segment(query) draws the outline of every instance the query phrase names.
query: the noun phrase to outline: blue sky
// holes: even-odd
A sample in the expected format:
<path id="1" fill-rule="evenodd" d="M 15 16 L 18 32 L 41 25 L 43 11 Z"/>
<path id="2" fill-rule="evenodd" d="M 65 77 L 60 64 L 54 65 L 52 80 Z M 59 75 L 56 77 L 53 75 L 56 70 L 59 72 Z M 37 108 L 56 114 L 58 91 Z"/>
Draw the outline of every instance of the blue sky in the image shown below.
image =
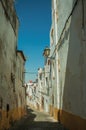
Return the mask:
<path id="1" fill-rule="evenodd" d="M 43 51 L 46 46 L 49 46 L 50 42 L 49 33 L 50 33 L 51 21 L 51 0 L 16 0 L 15 6 L 16 8 L 17 15 L 19 18 L 20 23 L 19 27 L 18 42 L 18 49 L 19 49 L 23 50 L 26 57 L 27 57 L 27 61 L 25 67 L 26 71 L 29 72 L 37 72 L 39 67 L 42 67 L 43 69 L 44 63 L 44 58 L 42 54 L 43 54 Z M 36 76 L 36 74 L 34 74 L 26 73 L 25 80 L 26 78 L 26 82 L 30 80 L 35 80 Z"/>

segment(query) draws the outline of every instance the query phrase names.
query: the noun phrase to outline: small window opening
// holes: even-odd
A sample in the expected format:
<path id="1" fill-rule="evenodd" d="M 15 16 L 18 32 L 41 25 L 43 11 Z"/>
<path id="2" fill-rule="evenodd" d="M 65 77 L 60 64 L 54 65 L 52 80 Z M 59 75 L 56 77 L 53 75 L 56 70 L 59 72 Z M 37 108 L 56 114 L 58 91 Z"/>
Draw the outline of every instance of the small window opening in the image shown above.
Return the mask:
<path id="1" fill-rule="evenodd" d="M 6 105 L 6 107 L 7 117 L 8 119 L 8 113 L 10 109 L 9 104 Z"/>

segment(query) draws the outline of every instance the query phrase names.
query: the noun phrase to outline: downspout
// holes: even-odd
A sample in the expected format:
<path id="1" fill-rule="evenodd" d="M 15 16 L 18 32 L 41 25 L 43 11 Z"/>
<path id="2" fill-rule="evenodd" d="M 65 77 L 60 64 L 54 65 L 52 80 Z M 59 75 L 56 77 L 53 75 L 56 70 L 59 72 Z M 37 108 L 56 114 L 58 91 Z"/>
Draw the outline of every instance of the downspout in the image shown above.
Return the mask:
<path id="1" fill-rule="evenodd" d="M 55 59 L 56 65 L 55 63 L 56 67 L 55 66 L 56 70 L 56 84 L 57 98 L 57 109 L 60 109 L 60 95 L 59 82 L 59 78 L 58 65 L 58 61 L 59 57 L 58 59 L 58 54 L 57 50 L 54 52 L 56 56 Z M 56 41 L 55 45 L 57 45 L 58 40 L 57 27 L 57 22 L 58 18 L 57 13 L 58 15 L 57 10 L 57 2 L 58 1 L 54 0 L 55 4 L 54 3 L 55 8 L 54 6 L 55 12 L 55 43 Z"/>

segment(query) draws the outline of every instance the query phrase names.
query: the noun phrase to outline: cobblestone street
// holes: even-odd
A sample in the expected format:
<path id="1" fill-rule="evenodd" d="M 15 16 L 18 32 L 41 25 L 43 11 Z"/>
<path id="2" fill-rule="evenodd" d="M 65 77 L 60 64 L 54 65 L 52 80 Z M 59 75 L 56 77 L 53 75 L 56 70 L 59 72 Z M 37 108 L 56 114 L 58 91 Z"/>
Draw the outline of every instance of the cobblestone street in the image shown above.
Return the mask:
<path id="1" fill-rule="evenodd" d="M 46 113 L 42 112 L 39 112 L 35 110 L 33 110 L 28 107 L 27 114 L 26 116 L 19 121 L 14 124 L 10 129 L 11 130 L 66 130 L 62 125 L 56 122 L 56 120 L 55 120 Z"/>

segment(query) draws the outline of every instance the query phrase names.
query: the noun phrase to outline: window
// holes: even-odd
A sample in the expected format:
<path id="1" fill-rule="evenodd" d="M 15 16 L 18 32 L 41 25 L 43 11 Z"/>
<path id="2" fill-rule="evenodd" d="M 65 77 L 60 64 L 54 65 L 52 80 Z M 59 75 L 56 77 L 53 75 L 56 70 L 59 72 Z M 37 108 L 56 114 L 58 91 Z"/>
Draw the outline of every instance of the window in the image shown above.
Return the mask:
<path id="1" fill-rule="evenodd" d="M 8 103 L 6 106 L 7 117 L 8 119 L 8 113 L 10 108 Z"/>
<path id="2" fill-rule="evenodd" d="M 50 60 L 48 60 L 48 65 L 50 65 Z"/>
<path id="3" fill-rule="evenodd" d="M 3 103 L 3 101 L 1 97 L 0 98 L 0 109 L 2 109 Z"/>
<path id="4" fill-rule="evenodd" d="M 40 73 L 40 80 L 42 80 L 42 73 Z"/>

